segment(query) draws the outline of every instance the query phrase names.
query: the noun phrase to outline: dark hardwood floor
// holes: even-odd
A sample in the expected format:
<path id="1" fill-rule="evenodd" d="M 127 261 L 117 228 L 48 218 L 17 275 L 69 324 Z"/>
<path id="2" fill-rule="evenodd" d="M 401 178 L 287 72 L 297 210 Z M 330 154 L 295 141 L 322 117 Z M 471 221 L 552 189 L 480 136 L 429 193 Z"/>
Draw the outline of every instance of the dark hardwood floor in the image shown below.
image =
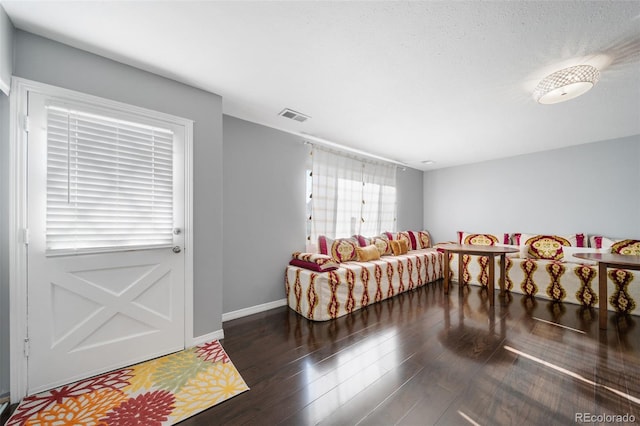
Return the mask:
<path id="1" fill-rule="evenodd" d="M 640 422 L 640 318 L 633 316 L 619 317 L 610 312 L 608 332 L 598 331 L 598 311 L 569 304 L 559 304 L 512 294 L 502 303 L 497 299 L 494 311 L 489 308 L 486 292 L 475 286 L 466 289 L 463 298 L 459 297 L 456 286 L 448 297 L 443 294 L 442 282 L 436 282 L 330 322 L 312 322 L 283 307 L 225 323 L 223 346 L 249 386 L 251 390 L 185 421 L 183 425 L 270 424 L 387 425 L 564 425 L 576 423 L 576 415 L 631 415 Z M 613 424 L 624 424 L 621 418 L 603 418 Z"/>
<path id="2" fill-rule="evenodd" d="M 283 307 L 224 323 L 225 338 L 221 343 L 251 390 L 184 421 L 180 425 L 356 425 L 576 425 L 576 415 L 631 415 L 640 423 L 640 318 L 636 316 L 619 317 L 610 312 L 608 332 L 598 332 L 598 311 L 569 304 L 558 304 L 511 294 L 502 305 L 498 299 L 494 311 L 489 308 L 486 292 L 474 285 L 460 298 L 456 286 L 448 297 L 443 294 L 442 282 L 436 282 L 333 321 L 313 323 Z M 605 418 L 600 424 L 626 424 L 619 418 Z"/>

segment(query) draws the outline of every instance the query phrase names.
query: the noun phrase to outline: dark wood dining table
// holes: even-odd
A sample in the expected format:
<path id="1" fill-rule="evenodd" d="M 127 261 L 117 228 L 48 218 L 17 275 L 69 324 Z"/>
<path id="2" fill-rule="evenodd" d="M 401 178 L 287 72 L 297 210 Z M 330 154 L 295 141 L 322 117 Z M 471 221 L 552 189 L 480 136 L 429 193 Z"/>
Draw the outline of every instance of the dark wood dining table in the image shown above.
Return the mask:
<path id="1" fill-rule="evenodd" d="M 610 253 L 597 253 L 577 253 L 573 254 L 574 257 L 586 260 L 597 262 L 598 266 L 599 290 L 598 289 L 599 305 L 599 327 L 604 330 L 607 329 L 607 324 L 608 312 L 607 305 L 608 301 L 607 288 L 607 268 L 615 268 L 635 270 L 640 270 L 640 256 L 636 255 L 626 255 Z"/>
<path id="2" fill-rule="evenodd" d="M 489 275 L 487 288 L 489 297 L 490 306 L 494 306 L 495 268 L 495 256 L 500 255 L 500 275 L 499 279 L 500 295 L 504 295 L 505 287 L 505 266 L 506 262 L 505 258 L 507 253 L 514 253 L 519 251 L 518 249 L 511 247 L 484 245 L 473 245 L 448 243 L 436 245 L 436 248 L 444 251 L 444 292 L 448 295 L 449 287 L 449 253 L 456 253 L 459 255 L 458 266 L 458 273 L 459 293 L 462 294 L 464 284 L 463 275 L 463 263 L 462 258 L 463 254 L 485 256 L 489 257 L 488 270 Z"/>

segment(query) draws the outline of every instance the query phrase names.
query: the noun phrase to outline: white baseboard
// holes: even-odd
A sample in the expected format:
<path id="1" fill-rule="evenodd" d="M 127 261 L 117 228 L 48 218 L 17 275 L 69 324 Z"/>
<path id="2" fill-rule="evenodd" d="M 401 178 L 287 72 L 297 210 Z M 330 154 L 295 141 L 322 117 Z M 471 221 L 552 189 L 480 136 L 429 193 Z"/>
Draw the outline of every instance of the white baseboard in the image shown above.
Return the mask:
<path id="1" fill-rule="evenodd" d="M 223 313 L 222 318 L 223 322 L 243 317 L 257 313 L 265 311 L 278 307 L 287 305 L 287 298 L 282 299 L 278 300 L 234 311 L 226 313 Z"/>
<path id="2" fill-rule="evenodd" d="M 234 311 L 227 313 L 223 313 L 222 318 L 223 322 L 239 318 L 271 309 L 287 305 L 287 298 L 282 299 Z M 189 347 L 195 346 L 214 340 L 220 340 L 224 339 L 224 330 L 222 329 L 213 332 L 192 338 Z"/>
<path id="3" fill-rule="evenodd" d="M 224 339 L 224 331 L 221 329 L 210 333 L 192 338 L 189 347 L 197 346 L 198 345 L 209 342 L 213 340 L 219 340 Z"/>

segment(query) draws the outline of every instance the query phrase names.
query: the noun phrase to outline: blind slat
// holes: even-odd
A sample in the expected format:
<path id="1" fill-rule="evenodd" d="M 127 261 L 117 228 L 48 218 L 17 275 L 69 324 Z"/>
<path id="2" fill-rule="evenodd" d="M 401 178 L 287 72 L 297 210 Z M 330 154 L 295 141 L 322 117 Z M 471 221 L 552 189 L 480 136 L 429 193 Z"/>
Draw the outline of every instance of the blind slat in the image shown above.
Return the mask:
<path id="1" fill-rule="evenodd" d="M 85 251 L 115 247 L 143 248 L 170 245 L 173 241 L 173 134 L 167 129 L 156 128 L 132 121 L 125 121 L 78 111 L 69 111 L 51 107 L 47 111 L 47 248 L 48 252 Z"/>

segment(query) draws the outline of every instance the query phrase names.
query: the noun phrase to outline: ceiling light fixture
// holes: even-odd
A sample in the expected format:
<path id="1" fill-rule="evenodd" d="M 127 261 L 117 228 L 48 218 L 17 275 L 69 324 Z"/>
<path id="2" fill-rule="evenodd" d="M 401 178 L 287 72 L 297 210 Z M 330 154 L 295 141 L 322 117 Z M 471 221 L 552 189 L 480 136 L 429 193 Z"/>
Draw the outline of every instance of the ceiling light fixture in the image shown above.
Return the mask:
<path id="1" fill-rule="evenodd" d="M 557 71 L 542 79 L 536 87 L 533 93 L 534 98 L 538 103 L 545 104 L 553 104 L 572 99 L 583 94 L 592 88 L 597 82 L 600 76 L 599 70 L 591 65 L 577 65 Z"/>

